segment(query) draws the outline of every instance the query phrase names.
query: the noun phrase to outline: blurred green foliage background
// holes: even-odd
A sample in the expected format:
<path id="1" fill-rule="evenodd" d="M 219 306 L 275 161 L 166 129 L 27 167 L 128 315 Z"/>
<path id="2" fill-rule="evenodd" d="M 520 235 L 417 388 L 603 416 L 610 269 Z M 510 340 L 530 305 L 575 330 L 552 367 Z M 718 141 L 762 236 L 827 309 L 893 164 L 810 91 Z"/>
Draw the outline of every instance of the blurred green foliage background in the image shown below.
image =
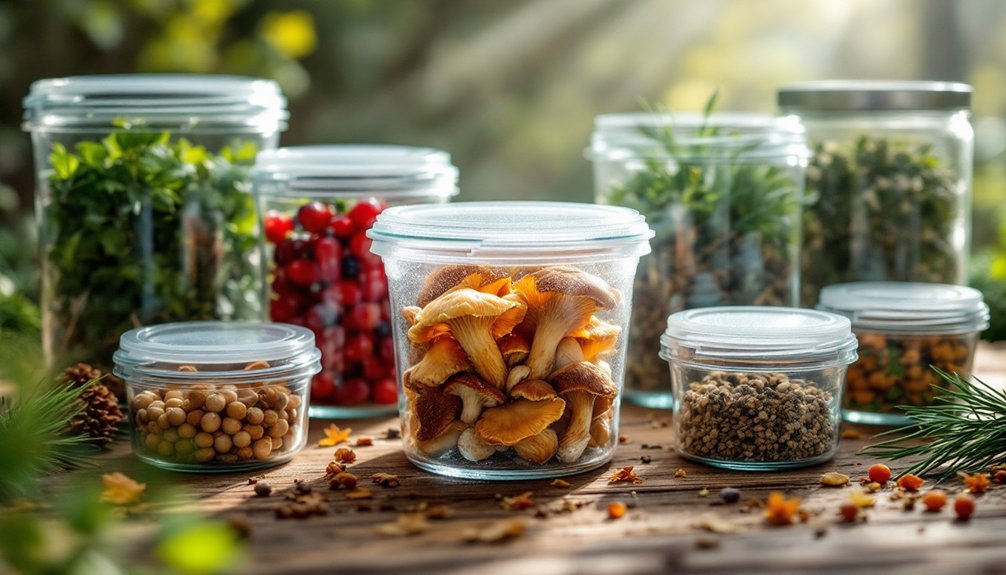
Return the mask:
<path id="1" fill-rule="evenodd" d="M 1006 4 L 998 0 L 637 0 L 412 0 L 405 2 L 367 0 L 5 0 L 0 3 L 0 211 L 0 295 L 19 292 L 32 299 L 37 291 L 31 225 L 26 224 L 33 184 L 29 140 L 20 130 L 21 100 L 33 79 L 75 74 L 165 71 L 259 75 L 278 79 L 291 101 L 292 122 L 283 144 L 370 142 L 428 145 L 450 150 L 461 169 L 461 199 L 533 198 L 592 201 L 591 167 L 583 156 L 595 114 L 636 110 L 642 99 L 678 110 L 699 110 L 711 91 L 720 90 L 720 110 L 774 111 L 775 88 L 790 81 L 843 78 L 956 80 L 973 84 L 976 138 L 974 277 L 990 299 L 1006 310 L 1006 230 L 1001 227 L 1006 167 Z M 0 324 L 34 328 L 19 300 L 0 309 Z M 990 335 L 1006 337 L 1006 321 L 996 325 Z"/>

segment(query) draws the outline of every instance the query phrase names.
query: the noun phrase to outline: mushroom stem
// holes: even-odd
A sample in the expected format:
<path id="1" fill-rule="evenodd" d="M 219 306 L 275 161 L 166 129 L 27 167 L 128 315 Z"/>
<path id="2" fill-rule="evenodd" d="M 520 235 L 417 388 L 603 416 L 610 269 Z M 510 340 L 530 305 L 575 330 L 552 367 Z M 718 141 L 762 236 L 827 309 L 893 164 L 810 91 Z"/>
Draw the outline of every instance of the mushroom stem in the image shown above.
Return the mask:
<path id="1" fill-rule="evenodd" d="M 584 297 L 556 297 L 545 304 L 540 312 L 527 363 L 531 371 L 530 378 L 543 378 L 552 371 L 557 347 L 562 339 L 586 324 L 594 309 L 593 301 Z"/>
<path id="2" fill-rule="evenodd" d="M 589 393 L 579 392 L 571 392 L 564 396 L 571 411 L 570 423 L 559 444 L 558 454 L 561 461 L 565 463 L 573 463 L 580 458 L 590 439 L 590 426 L 592 418 L 595 396 Z"/>
<path id="3" fill-rule="evenodd" d="M 502 388 L 505 383 L 507 371 L 506 366 L 499 349 L 491 333 L 492 328 L 495 318 L 486 316 L 473 316 L 469 315 L 451 319 L 448 323 L 455 338 L 467 354 L 477 373 L 488 382 L 498 388 Z"/>
<path id="4" fill-rule="evenodd" d="M 513 446 L 515 451 L 519 457 L 529 462 L 540 465 L 547 463 L 556 453 L 558 441 L 556 432 L 550 429 L 546 429 L 538 434 L 527 438 L 517 443 Z"/>

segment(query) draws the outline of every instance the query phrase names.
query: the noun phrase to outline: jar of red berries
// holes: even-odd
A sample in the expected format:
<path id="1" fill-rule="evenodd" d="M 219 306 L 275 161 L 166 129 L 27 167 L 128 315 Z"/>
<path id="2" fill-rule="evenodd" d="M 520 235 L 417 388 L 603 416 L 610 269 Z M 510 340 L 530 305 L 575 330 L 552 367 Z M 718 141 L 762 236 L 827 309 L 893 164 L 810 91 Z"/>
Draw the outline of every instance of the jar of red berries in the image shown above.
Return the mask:
<path id="1" fill-rule="evenodd" d="M 371 240 L 365 236 L 380 212 L 389 206 L 416 203 L 444 202 L 457 193 L 457 168 L 452 165 L 448 153 L 435 149 L 376 145 L 334 145 L 283 148 L 259 154 L 252 175 L 263 225 L 263 268 L 269 293 L 269 313 L 272 321 L 302 325 L 312 330 L 322 354 L 322 372 L 313 377 L 310 414 L 316 417 L 363 417 L 397 412 L 398 407 L 392 323 L 386 276 L 380 257 L 370 253 Z"/>

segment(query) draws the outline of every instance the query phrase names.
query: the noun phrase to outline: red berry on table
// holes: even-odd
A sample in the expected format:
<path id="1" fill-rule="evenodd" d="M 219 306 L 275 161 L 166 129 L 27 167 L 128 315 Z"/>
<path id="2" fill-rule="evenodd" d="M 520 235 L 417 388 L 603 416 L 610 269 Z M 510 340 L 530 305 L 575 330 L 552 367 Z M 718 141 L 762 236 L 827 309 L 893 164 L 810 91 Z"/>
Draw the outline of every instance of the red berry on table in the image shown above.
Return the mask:
<path id="1" fill-rule="evenodd" d="M 354 364 L 360 363 L 373 355 L 374 347 L 374 339 L 369 333 L 358 333 L 347 338 L 347 341 L 344 350 L 344 356 L 347 363 Z"/>
<path id="2" fill-rule="evenodd" d="M 299 209 L 297 218 L 301 226 L 306 230 L 313 233 L 322 233 L 329 225 L 332 219 L 332 212 L 326 204 L 318 201 L 313 201 L 304 205 Z"/>
<path id="3" fill-rule="evenodd" d="M 868 471 L 868 476 L 870 481 L 882 484 L 886 483 L 891 477 L 891 469 L 886 465 L 878 463 L 871 466 Z"/>
<path id="4" fill-rule="evenodd" d="M 350 378 L 345 380 L 342 384 L 335 389 L 335 403 L 339 405 L 357 405 L 366 402 L 370 394 L 370 388 L 364 380 L 359 378 Z"/>
<path id="5" fill-rule="evenodd" d="M 327 282 L 333 282 L 338 281 L 341 271 L 341 264 L 340 260 L 342 249 L 338 241 L 333 238 L 323 237 L 316 241 L 314 247 L 314 259 L 318 266 L 319 274 L 319 280 Z"/>
<path id="6" fill-rule="evenodd" d="M 376 220 L 378 215 L 383 211 L 384 207 L 382 203 L 378 199 L 370 198 L 358 202 L 349 212 L 348 216 L 353 222 L 358 230 L 365 230 L 370 228 Z"/>
<path id="7" fill-rule="evenodd" d="M 397 384 L 395 379 L 391 378 L 385 378 L 373 383 L 372 396 L 374 402 L 383 405 L 393 404 L 397 402 Z"/>
<path id="8" fill-rule="evenodd" d="M 352 219 L 347 216 L 338 216 L 330 223 L 330 228 L 336 237 L 342 239 L 350 238 L 356 231 L 356 227 Z"/>
<path id="9" fill-rule="evenodd" d="M 264 219 L 264 229 L 266 237 L 271 243 L 277 244 L 286 239 L 287 235 L 294 230 L 294 224 L 293 220 L 290 216 L 271 209 L 266 215 Z"/>
<path id="10" fill-rule="evenodd" d="M 292 262 L 287 266 L 286 272 L 289 279 L 297 285 L 306 286 L 310 285 L 318 281 L 319 277 L 318 268 L 314 263 L 307 260 L 300 259 Z"/>
<path id="11" fill-rule="evenodd" d="M 325 371 L 314 376 L 311 386 L 311 398 L 314 400 L 325 400 L 330 399 L 335 390 L 335 382 L 330 372 Z"/>
<path id="12" fill-rule="evenodd" d="M 353 307 L 349 314 L 349 323 L 351 327 L 363 331 L 367 331 L 372 330 L 377 327 L 381 320 L 381 310 L 379 304 L 371 302 L 361 303 Z"/>
<path id="13" fill-rule="evenodd" d="M 362 301 L 362 294 L 359 284 L 355 281 L 349 281 L 343 280 L 339 285 L 342 296 L 341 303 L 347 307 L 356 305 Z"/>

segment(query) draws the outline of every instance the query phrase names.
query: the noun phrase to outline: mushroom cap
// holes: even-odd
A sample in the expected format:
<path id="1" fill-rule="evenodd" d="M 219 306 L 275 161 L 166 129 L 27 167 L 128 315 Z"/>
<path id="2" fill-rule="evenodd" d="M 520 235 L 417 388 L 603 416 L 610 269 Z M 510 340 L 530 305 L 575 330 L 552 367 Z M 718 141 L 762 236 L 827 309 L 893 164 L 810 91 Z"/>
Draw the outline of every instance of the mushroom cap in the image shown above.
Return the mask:
<path id="1" fill-rule="evenodd" d="M 471 364 L 463 348 L 454 339 L 447 337 L 441 337 L 436 340 L 425 353 L 420 361 L 407 370 L 411 382 L 417 383 L 429 386 L 437 386 L 442 384 L 453 375 L 459 372 L 471 369 Z"/>
<path id="2" fill-rule="evenodd" d="M 413 404 L 412 408 L 419 426 L 415 436 L 418 441 L 429 441 L 441 435 L 459 415 L 463 403 L 459 397 L 445 393 L 439 388 L 430 388 L 417 396 Z"/>
<path id="3" fill-rule="evenodd" d="M 417 297 L 417 305 L 424 307 L 445 293 L 456 288 L 470 288 L 501 296 L 510 293 L 511 285 L 510 274 L 507 270 L 485 266 L 461 265 L 442 266 L 427 277 Z"/>
<path id="4" fill-rule="evenodd" d="M 557 397 L 556 391 L 545 381 L 538 379 L 526 379 L 512 387 L 509 393 L 512 398 L 525 399 L 532 401 L 541 401 Z"/>
<path id="5" fill-rule="evenodd" d="M 470 288 L 460 288 L 444 294 L 428 304 L 418 315 L 415 323 L 408 331 L 408 338 L 415 343 L 420 343 L 451 333 L 447 321 L 466 316 L 487 317 L 495 318 L 492 327 L 492 337 L 498 338 L 510 332 L 524 317 L 527 308 L 520 299 L 512 294 L 503 297 L 478 291 Z"/>
<path id="6" fill-rule="evenodd" d="M 451 394 L 459 395 L 463 389 L 468 389 L 482 397 L 484 405 L 488 407 L 494 407 L 505 402 L 506 398 L 502 391 L 473 374 L 466 373 L 456 375 L 450 379 L 444 387 L 445 392 Z"/>
<path id="7" fill-rule="evenodd" d="M 501 353 L 507 365 L 511 367 L 524 361 L 527 357 L 530 351 L 530 346 L 527 339 L 516 333 L 509 333 L 501 338 L 498 343 Z"/>
<path id="8" fill-rule="evenodd" d="M 597 309 L 606 310 L 614 308 L 619 302 L 621 298 L 619 290 L 611 287 L 601 278 L 570 266 L 551 266 L 536 271 L 521 278 L 514 286 L 514 290 L 519 293 L 531 308 L 538 308 L 546 301 L 556 295 L 584 297 L 591 299 Z"/>
<path id="9" fill-rule="evenodd" d="M 485 410 L 475 426 L 475 433 L 487 444 L 511 446 L 526 438 L 540 433 L 561 416 L 565 407 L 565 402 L 559 397 L 542 401 L 532 401 L 525 399 L 518 399 L 502 406 Z"/>
<path id="10" fill-rule="evenodd" d="M 421 311 L 421 308 L 417 306 L 406 306 L 401 309 L 401 314 L 402 316 L 410 326 L 415 324 L 418 316 Z"/>
<path id="11" fill-rule="evenodd" d="M 617 389 L 605 372 L 590 362 L 582 361 L 570 364 L 552 373 L 549 378 L 560 395 L 575 392 L 584 392 L 599 397 L 612 398 L 617 394 Z"/>
<path id="12" fill-rule="evenodd" d="M 422 453 L 430 457 L 438 457 L 447 451 L 456 447 L 462 434 L 469 426 L 460 421 L 451 421 L 439 435 L 430 439 L 425 439 L 415 438 L 415 443 L 418 450 Z"/>
<path id="13" fill-rule="evenodd" d="M 621 327 L 599 320 L 596 316 L 591 318 L 588 324 L 577 337 L 584 357 L 588 361 L 593 361 L 599 356 L 613 351 L 620 335 Z"/>

